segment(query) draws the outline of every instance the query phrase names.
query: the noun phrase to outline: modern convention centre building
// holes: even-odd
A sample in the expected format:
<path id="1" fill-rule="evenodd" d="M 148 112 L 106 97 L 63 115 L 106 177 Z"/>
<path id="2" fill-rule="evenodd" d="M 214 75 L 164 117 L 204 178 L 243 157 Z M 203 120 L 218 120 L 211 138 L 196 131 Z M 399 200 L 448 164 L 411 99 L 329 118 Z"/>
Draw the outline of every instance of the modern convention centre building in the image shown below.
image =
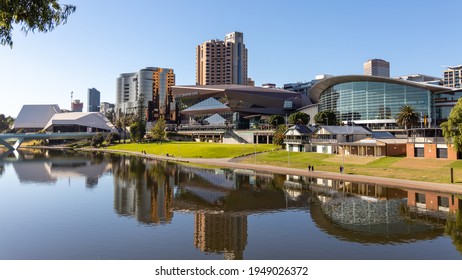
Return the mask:
<path id="1" fill-rule="evenodd" d="M 358 75 L 346 75 L 326 78 L 317 82 L 310 90 L 309 95 L 312 103 L 318 105 L 318 111 L 330 110 L 335 112 L 340 122 L 366 126 L 371 129 L 397 129 L 396 119 L 402 105 L 411 105 L 422 117 L 422 122 L 426 118 L 428 126 L 434 127 L 447 120 L 451 110 L 462 93 L 461 89 L 450 88 L 432 84 L 416 82 L 400 79 L 374 76 Z"/>

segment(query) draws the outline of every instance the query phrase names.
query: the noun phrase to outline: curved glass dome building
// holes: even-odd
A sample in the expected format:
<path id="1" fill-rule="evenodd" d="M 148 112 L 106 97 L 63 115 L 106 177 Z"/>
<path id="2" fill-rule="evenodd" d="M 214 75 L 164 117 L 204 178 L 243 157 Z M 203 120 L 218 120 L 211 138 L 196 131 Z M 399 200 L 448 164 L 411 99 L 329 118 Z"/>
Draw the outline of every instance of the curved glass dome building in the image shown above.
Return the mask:
<path id="1" fill-rule="evenodd" d="M 372 76 L 352 75 L 347 76 L 338 76 L 322 80 L 314 85 L 311 89 L 310 94 L 310 99 L 319 105 L 318 111 L 330 110 L 334 111 L 340 121 L 344 123 L 351 122 L 358 124 L 366 124 L 370 129 L 391 128 L 397 127 L 395 119 L 403 105 L 410 105 L 422 116 L 427 116 L 427 120 L 431 122 L 435 120 L 435 94 L 447 92 L 448 88 L 440 86 L 420 83 L 403 80 Z"/>

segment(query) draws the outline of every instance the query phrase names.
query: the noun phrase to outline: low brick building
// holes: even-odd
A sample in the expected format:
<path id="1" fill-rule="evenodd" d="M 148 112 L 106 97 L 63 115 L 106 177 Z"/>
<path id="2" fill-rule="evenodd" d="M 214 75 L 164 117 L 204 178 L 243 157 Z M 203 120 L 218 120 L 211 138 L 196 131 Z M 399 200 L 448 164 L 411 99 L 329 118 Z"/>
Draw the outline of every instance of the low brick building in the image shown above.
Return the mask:
<path id="1" fill-rule="evenodd" d="M 407 157 L 435 158 L 440 158 L 444 159 L 455 160 L 462 158 L 461 153 L 455 150 L 452 144 L 446 143 L 440 128 L 421 128 L 419 129 L 413 129 L 409 131 L 409 135 L 406 146 L 406 153 Z"/>

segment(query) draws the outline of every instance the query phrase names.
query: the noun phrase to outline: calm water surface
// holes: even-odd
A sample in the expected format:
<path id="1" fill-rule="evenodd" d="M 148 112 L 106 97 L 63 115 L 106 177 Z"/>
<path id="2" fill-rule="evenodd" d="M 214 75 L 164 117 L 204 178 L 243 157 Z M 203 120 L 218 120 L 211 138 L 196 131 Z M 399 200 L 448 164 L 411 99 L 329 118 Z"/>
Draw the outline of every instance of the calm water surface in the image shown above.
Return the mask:
<path id="1" fill-rule="evenodd" d="M 321 179 L 257 173 L 248 170 L 208 169 L 126 156 L 85 154 L 66 152 L 32 150 L 3 156 L 0 160 L 0 259 L 321 259 L 462 259 L 462 244 L 460 215 L 455 214 L 462 206 L 461 198 L 450 194 L 416 192 L 379 186 Z"/>

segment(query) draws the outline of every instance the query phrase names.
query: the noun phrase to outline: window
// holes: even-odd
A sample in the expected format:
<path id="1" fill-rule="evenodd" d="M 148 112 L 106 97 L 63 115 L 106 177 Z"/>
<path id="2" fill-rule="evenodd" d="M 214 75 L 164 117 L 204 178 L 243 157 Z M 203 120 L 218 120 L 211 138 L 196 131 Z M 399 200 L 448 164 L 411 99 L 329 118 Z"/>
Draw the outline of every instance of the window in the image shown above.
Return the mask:
<path id="1" fill-rule="evenodd" d="M 426 198 L 425 194 L 420 193 L 416 193 L 415 196 L 416 203 L 418 203 L 425 204 L 426 202 Z"/>
<path id="2" fill-rule="evenodd" d="M 449 208 L 449 198 L 447 197 L 438 196 L 438 207 L 442 207 Z"/>

